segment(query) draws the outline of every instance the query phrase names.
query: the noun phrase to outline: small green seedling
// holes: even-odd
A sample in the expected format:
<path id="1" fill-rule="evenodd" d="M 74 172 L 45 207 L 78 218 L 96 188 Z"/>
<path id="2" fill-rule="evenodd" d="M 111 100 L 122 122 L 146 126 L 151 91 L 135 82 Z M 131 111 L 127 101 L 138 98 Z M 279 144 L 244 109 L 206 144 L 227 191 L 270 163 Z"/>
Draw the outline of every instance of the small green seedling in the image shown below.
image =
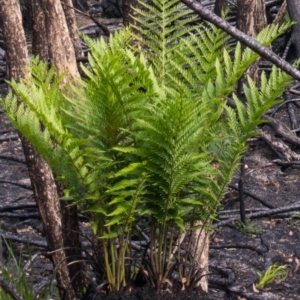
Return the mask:
<path id="1" fill-rule="evenodd" d="M 276 281 L 280 283 L 284 281 L 287 277 L 289 272 L 288 269 L 289 268 L 285 265 L 282 265 L 280 266 L 276 264 L 274 264 L 269 267 L 265 273 L 266 274 L 260 274 L 262 273 L 258 272 L 257 273 L 259 277 L 259 281 L 256 285 L 256 288 L 261 289 L 265 287 L 265 285 L 271 283 L 276 280 Z"/>
<path id="2" fill-rule="evenodd" d="M 300 219 L 300 212 L 296 213 L 290 216 L 292 217 L 288 218 L 289 221 L 292 221 L 294 219 Z"/>
<path id="3" fill-rule="evenodd" d="M 236 229 L 245 234 L 260 234 L 262 232 L 262 228 L 258 225 L 252 222 L 251 221 L 250 223 L 248 218 L 246 223 L 245 225 L 242 221 L 238 220 L 235 223 Z"/>

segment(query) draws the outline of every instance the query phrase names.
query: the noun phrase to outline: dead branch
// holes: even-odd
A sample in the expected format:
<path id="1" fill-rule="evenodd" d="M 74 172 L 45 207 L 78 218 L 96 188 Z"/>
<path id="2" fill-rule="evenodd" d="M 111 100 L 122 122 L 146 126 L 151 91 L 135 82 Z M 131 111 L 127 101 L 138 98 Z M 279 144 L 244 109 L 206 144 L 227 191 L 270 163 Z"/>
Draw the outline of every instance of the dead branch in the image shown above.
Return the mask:
<path id="1" fill-rule="evenodd" d="M 254 39 L 236 28 L 206 8 L 200 3 L 193 0 L 180 0 L 195 12 L 199 14 L 202 18 L 212 23 L 226 32 L 251 49 L 262 57 L 270 61 L 290 75 L 296 79 L 300 81 L 300 72 L 290 64 L 281 58 L 269 49 L 265 47 Z"/>
<path id="2" fill-rule="evenodd" d="M 18 293 L 15 289 L 8 281 L 4 279 L 2 275 L 0 275 L 0 285 L 3 290 L 15 300 L 24 300 Z"/>
<path id="3" fill-rule="evenodd" d="M 258 255 L 261 255 L 267 251 L 266 249 L 255 245 L 254 246 L 252 240 L 250 245 L 250 243 L 241 243 L 241 242 L 233 244 L 215 245 L 211 245 L 210 248 L 213 249 L 246 249 L 251 250 L 257 252 Z"/>
<path id="4" fill-rule="evenodd" d="M 0 142 L 10 141 L 14 140 L 18 140 L 19 138 L 18 134 L 12 134 L 2 137 L 0 137 Z"/>
<path id="5" fill-rule="evenodd" d="M 293 210 L 300 210 L 300 203 L 299 201 L 295 203 L 291 205 L 290 205 L 272 209 L 266 211 L 266 210 L 259 212 L 251 213 L 246 216 L 251 219 L 254 218 L 264 217 L 273 215 L 281 213 L 286 212 Z M 231 218 L 227 220 L 226 220 L 213 224 L 214 229 L 215 228 L 229 224 L 233 221 L 235 221 L 239 219 L 239 216 Z"/>
<path id="6" fill-rule="evenodd" d="M 257 201 L 266 207 L 270 208 L 274 208 L 275 207 L 271 205 L 260 198 L 252 193 L 247 191 L 243 191 L 243 193 L 247 196 L 248 196 Z M 233 185 L 229 185 L 230 188 L 235 190 L 238 191 L 239 191 L 239 188 Z"/>
<path id="7" fill-rule="evenodd" d="M 37 207 L 36 203 L 30 202 L 32 203 L 18 204 L 11 204 L 13 203 L 5 204 L 0 204 L 0 212 L 4 212 L 16 210 L 28 209 L 33 208 L 37 208 Z"/>
<path id="8" fill-rule="evenodd" d="M 110 36 L 110 32 L 107 26 L 97 20 L 95 17 L 88 13 L 83 12 L 79 10 L 74 7 L 72 7 L 63 2 L 60 2 L 64 5 L 74 10 L 78 13 L 89 18 L 103 31 L 105 35 Z"/>
<path id="9" fill-rule="evenodd" d="M 40 219 L 39 213 L 37 212 L 19 213 L 1 212 L 0 213 L 0 217 L 3 218 L 3 217 L 8 218 L 17 218 L 21 220 L 33 219 Z"/>
<path id="10" fill-rule="evenodd" d="M 11 234 L 1 233 L 1 236 L 6 240 L 10 240 L 10 241 L 19 243 L 31 245 L 43 248 L 47 248 L 47 242 L 40 237 L 39 239 L 36 239 L 32 237 L 24 236 L 15 235 Z"/>
<path id="11" fill-rule="evenodd" d="M 17 181 L 11 180 L 0 179 L 0 183 L 5 183 L 15 185 L 21 187 L 25 189 L 32 190 L 31 184 L 28 184 Z"/>
<path id="12" fill-rule="evenodd" d="M 273 118 L 266 115 L 264 115 L 263 118 L 269 121 L 265 124 L 271 127 L 274 131 L 275 135 L 279 136 L 280 137 L 284 140 L 298 147 L 300 147 L 300 138 L 294 135 L 289 129 L 285 128 L 281 122 Z"/>
<path id="13" fill-rule="evenodd" d="M 269 146 L 278 156 L 281 159 L 288 162 L 295 161 L 299 161 L 300 159 L 300 155 L 291 150 L 289 146 L 284 143 L 281 139 L 277 138 L 273 135 L 264 131 L 261 131 L 261 137 Z"/>
<path id="14" fill-rule="evenodd" d="M 222 277 L 218 276 L 214 274 L 210 274 L 209 277 L 209 283 L 212 284 L 222 286 L 229 286 L 233 284 L 236 280 L 236 276 L 233 270 L 229 268 L 226 268 L 216 264 L 211 263 L 210 262 L 209 267 L 216 270 L 220 273 Z"/>
<path id="15" fill-rule="evenodd" d="M 286 15 L 287 9 L 287 5 L 286 0 L 284 0 L 284 1 L 281 6 L 273 22 L 273 24 L 275 24 L 279 23 L 283 20 L 285 13 Z"/>
<path id="16" fill-rule="evenodd" d="M 267 298 L 266 294 L 263 292 L 259 294 L 260 295 L 254 293 L 245 291 L 245 286 L 236 286 L 234 287 L 228 287 L 228 291 L 229 291 L 234 294 L 237 294 L 243 297 L 248 300 L 266 300 Z"/>
<path id="17" fill-rule="evenodd" d="M 13 161 L 25 164 L 26 163 L 25 158 L 17 155 L 2 155 L 4 154 L 0 155 L 0 159 L 10 160 Z"/>

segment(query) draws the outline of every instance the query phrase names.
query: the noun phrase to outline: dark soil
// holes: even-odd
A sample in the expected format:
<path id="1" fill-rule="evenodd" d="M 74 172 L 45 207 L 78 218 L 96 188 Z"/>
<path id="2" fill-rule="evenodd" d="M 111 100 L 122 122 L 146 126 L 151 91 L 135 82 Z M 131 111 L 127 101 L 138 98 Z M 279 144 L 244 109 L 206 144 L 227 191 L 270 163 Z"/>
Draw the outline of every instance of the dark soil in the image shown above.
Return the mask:
<path id="1" fill-rule="evenodd" d="M 194 290 L 190 289 L 182 290 L 182 287 L 178 284 L 173 286 L 173 285 L 166 284 L 158 291 L 148 285 L 146 285 L 139 287 L 135 287 L 124 293 L 113 293 L 106 295 L 99 295 L 94 298 L 93 299 L 94 295 L 88 299 L 103 300 L 154 300 L 152 299 L 161 300 L 174 300 L 172 299 L 184 300 L 188 299 L 195 300 L 193 299 L 202 300 L 208 300 L 208 297 L 200 290 Z"/>

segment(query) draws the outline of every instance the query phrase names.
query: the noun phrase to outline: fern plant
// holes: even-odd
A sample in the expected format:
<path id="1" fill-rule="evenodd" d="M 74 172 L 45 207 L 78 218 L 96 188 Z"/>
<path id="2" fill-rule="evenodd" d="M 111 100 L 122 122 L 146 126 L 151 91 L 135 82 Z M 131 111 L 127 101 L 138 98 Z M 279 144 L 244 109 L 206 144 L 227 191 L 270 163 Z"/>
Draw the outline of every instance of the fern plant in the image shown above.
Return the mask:
<path id="1" fill-rule="evenodd" d="M 88 79 L 76 81 L 65 89 L 61 88 L 62 77 L 53 69 L 34 59 L 30 67 L 31 75 L 19 83 L 10 82 L 13 91 L 2 102 L 12 122 L 43 156 L 65 188 L 65 199 L 79 206 L 89 218 L 93 229 L 101 241 L 103 256 L 102 260 L 108 289 L 118 291 L 140 275 L 155 287 L 170 277 L 174 268 L 180 269 L 180 276 L 188 278 L 187 285 L 198 285 L 198 280 L 192 281 L 190 277 L 200 275 L 196 264 L 200 257 L 191 257 L 189 251 L 184 259 L 180 251 L 183 246 L 178 237 L 185 232 L 188 236 L 201 224 L 203 230 L 208 230 L 228 184 L 237 168 L 241 157 L 246 149 L 246 140 L 255 134 L 255 127 L 262 123 L 261 115 L 276 103 L 290 80 L 289 76 L 274 67 L 270 75 L 261 74 L 261 86 L 257 89 L 250 78 L 244 88 L 247 106 L 235 94 L 236 82 L 257 57 L 250 49 L 242 50 L 238 43 L 235 47 L 226 45 L 227 35 L 214 26 L 204 23 L 195 27 L 187 24 L 195 18 L 178 1 L 153 0 L 151 6 L 142 2 L 143 9 L 138 10 L 140 17 L 133 33 L 127 29 L 113 35 L 108 45 L 104 40 L 96 41 L 84 38 L 91 50 L 88 67 L 81 66 Z M 288 25 L 267 27 L 257 38 L 267 45 L 285 30 Z M 136 229 L 143 225 L 147 235 L 147 248 L 142 251 L 135 250 L 138 246 L 131 241 L 133 236 L 142 235 Z M 226 100 L 230 95 L 237 105 L 235 110 L 227 106 Z M 189 263 L 189 268 L 181 269 L 184 260 Z"/>

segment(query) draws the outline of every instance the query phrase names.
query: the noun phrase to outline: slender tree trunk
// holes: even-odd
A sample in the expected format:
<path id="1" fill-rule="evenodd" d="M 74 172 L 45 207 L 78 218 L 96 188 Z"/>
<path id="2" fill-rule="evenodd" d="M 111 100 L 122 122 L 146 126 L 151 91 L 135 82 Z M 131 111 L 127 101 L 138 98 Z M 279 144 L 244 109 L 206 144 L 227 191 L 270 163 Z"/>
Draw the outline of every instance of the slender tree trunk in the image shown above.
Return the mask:
<path id="1" fill-rule="evenodd" d="M 214 9 L 214 13 L 219 16 L 222 17 L 222 12 L 226 10 L 228 6 L 227 0 L 216 0 L 215 3 Z"/>
<path id="2" fill-rule="evenodd" d="M 35 56 L 39 56 L 39 58 L 43 61 L 47 62 L 48 60 L 48 46 L 46 29 L 45 25 L 46 25 L 45 15 L 43 10 L 41 6 L 41 2 L 44 0 L 31 0 L 31 9 L 33 18 L 32 22 L 33 26 L 32 27 L 32 54 Z"/>
<path id="3" fill-rule="evenodd" d="M 123 20 L 124 26 L 129 26 L 129 25 L 134 23 L 135 22 L 132 16 L 136 15 L 136 13 L 133 9 L 133 7 L 137 7 L 138 3 L 138 1 L 136 0 L 123 0 Z"/>
<path id="4" fill-rule="evenodd" d="M 69 300 L 75 299 L 75 294 L 71 286 L 71 282 L 64 249 L 64 243 L 61 228 L 61 220 L 60 203 L 59 205 L 57 190 L 52 173 L 48 166 L 41 158 L 25 138 L 21 136 L 21 139 L 27 164 L 32 186 L 41 217 L 43 225 L 46 230 L 46 236 L 49 250 L 52 251 L 52 258 L 53 264 L 57 267 L 56 274 L 57 281 L 61 298 Z M 22 21 L 20 8 L 18 0 L 0 0 L 0 16 L 4 40 L 6 44 L 7 52 L 8 74 L 17 81 L 25 75 L 28 61 L 28 56 L 24 31 L 22 25 Z"/>
<path id="5" fill-rule="evenodd" d="M 249 36 L 255 38 L 260 31 L 266 26 L 267 22 L 266 14 L 265 5 L 263 0 L 250 0 L 246 1 L 242 0 L 237 0 L 237 28 Z M 247 73 L 257 84 L 259 77 L 258 71 L 259 63 L 260 59 L 259 59 L 248 69 Z"/>
<path id="6" fill-rule="evenodd" d="M 197 264 L 202 276 L 199 282 L 199 285 L 204 292 L 208 293 L 208 278 L 207 274 L 209 273 L 209 240 L 210 232 L 204 228 L 203 224 L 200 220 L 194 224 L 194 226 L 198 226 L 200 228 L 192 232 L 190 245 L 189 252 L 192 253 L 192 257 L 196 260 Z"/>
<path id="7" fill-rule="evenodd" d="M 58 0 L 48 0 L 46 1 L 42 1 L 42 5 L 46 18 L 46 29 L 48 40 L 48 48 L 50 63 L 58 68 L 60 72 L 66 72 L 68 75 L 66 82 L 73 77 L 79 77 L 74 48 L 70 37 L 69 32 L 61 2 Z"/>
<path id="8" fill-rule="evenodd" d="M 73 4 L 72 0 L 62 0 L 63 5 L 63 9 L 65 14 L 66 19 L 70 35 L 74 49 L 76 57 L 78 57 L 82 56 L 82 51 L 81 42 L 78 33 L 78 29 L 76 19 L 75 12 L 73 8 Z"/>
<path id="9" fill-rule="evenodd" d="M 263 0 L 237 0 L 237 27 L 242 31 L 252 37 L 256 37 L 257 34 L 266 26 L 267 22 L 265 10 L 265 5 Z"/>
<path id="10" fill-rule="evenodd" d="M 287 0 L 288 11 L 292 21 L 297 22 L 293 25 L 292 42 L 292 43 L 295 49 L 296 58 L 299 58 L 300 56 L 300 1 L 298 0 Z"/>
<path id="11" fill-rule="evenodd" d="M 54 37 L 48 32 L 54 28 L 53 20 L 48 20 L 49 16 L 54 14 L 52 10 L 56 8 L 48 4 L 47 11 L 43 11 L 46 5 L 45 1 L 37 0 L 32 0 L 32 9 L 35 13 L 34 15 L 34 23 L 35 27 L 33 31 L 33 54 L 39 55 L 42 60 L 48 62 L 48 51 L 52 61 L 59 70 L 71 70 L 73 76 L 77 76 L 77 67 L 74 52 L 68 50 L 73 47 L 73 51 L 77 42 L 78 55 L 81 51 L 81 46 L 79 38 L 75 28 L 76 24 L 74 11 L 66 6 L 65 11 L 69 16 L 65 19 L 69 21 L 69 28 L 71 27 L 73 35 L 72 44 L 65 26 L 60 30 L 60 36 L 55 38 L 54 42 L 52 39 Z M 59 211 L 61 222 L 61 233 L 65 250 L 65 254 L 67 258 L 66 262 L 70 263 L 68 267 L 72 285 L 77 297 L 80 297 L 85 287 L 85 282 L 82 271 L 83 269 L 83 264 L 78 262 L 73 263 L 81 257 L 81 251 L 80 232 L 78 218 L 77 206 L 73 206 L 69 207 L 67 201 L 60 201 Z M 63 195 L 63 189 L 61 185 L 56 186 L 53 175 L 51 185 L 59 187 L 59 192 L 54 201 L 59 201 L 58 198 Z M 60 47 L 55 49 L 51 46 L 54 43 Z M 58 26 L 63 23 L 58 21 L 56 30 L 59 30 Z M 70 1 L 64 0 L 69 5 L 73 4 Z M 73 62 L 71 57 L 64 56 L 64 54 L 73 56 Z M 46 231 L 52 228 L 45 228 Z M 44 18 L 47 14 L 48 18 Z M 72 63 L 75 65 L 70 65 Z"/>
<path id="12" fill-rule="evenodd" d="M 28 62 L 28 55 L 25 36 L 22 24 L 22 20 L 19 2 L 18 0 L 0 0 L 0 16 L 1 24 L 3 35 L 4 42 L 6 46 L 7 70 L 8 76 L 17 80 L 21 78 L 25 74 L 26 70 L 26 66 Z"/>

